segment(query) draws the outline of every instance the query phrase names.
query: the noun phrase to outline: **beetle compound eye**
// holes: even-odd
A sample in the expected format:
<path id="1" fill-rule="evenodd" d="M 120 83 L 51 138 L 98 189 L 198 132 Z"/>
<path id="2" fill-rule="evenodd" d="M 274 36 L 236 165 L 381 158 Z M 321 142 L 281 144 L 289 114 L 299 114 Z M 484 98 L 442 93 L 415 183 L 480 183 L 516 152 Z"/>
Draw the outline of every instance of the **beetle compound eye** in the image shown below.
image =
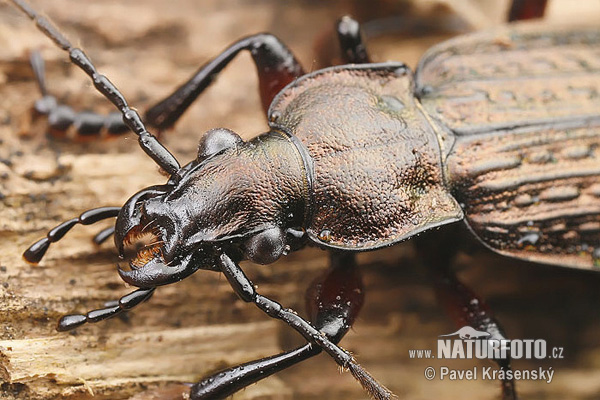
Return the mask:
<path id="1" fill-rule="evenodd" d="M 261 232 L 247 240 L 244 246 L 245 254 L 250 261 L 260 264 L 268 264 L 277 260 L 283 253 L 285 246 L 283 232 L 278 227 L 274 227 Z"/>
<path id="2" fill-rule="evenodd" d="M 218 128 L 207 131 L 200 140 L 198 148 L 198 160 L 203 160 L 228 148 L 236 146 L 242 143 L 243 141 L 239 135 L 229 129 L 223 128 Z"/>

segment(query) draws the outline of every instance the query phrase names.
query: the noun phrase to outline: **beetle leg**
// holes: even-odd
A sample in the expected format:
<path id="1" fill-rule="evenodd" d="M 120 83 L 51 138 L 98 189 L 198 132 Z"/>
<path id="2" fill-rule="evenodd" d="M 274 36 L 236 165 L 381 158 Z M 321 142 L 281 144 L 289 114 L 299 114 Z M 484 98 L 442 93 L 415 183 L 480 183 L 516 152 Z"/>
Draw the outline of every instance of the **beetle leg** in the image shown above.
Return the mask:
<path id="1" fill-rule="evenodd" d="M 129 310 L 147 300 L 151 297 L 155 289 L 156 288 L 141 288 L 122 297 L 114 304 L 111 303 L 106 307 L 90 311 L 85 314 L 73 314 L 62 316 L 57 325 L 57 331 L 66 331 L 74 329 L 86 323 L 95 323 L 118 315 L 127 310 Z"/>
<path id="2" fill-rule="evenodd" d="M 307 291 L 306 298 L 307 310 L 315 327 L 325 334 L 333 343 L 337 343 L 351 327 L 362 305 L 364 296 L 361 277 L 355 261 L 355 256 L 351 253 L 331 253 L 331 267 L 328 271 L 313 282 Z M 301 362 L 320 353 L 322 349 L 311 342 L 295 349 L 272 356 L 249 362 L 218 372 L 211 376 L 204 379 L 193 386 L 190 395 L 190 400 L 225 398 L 242 389 L 265 378 Z"/>
<path id="3" fill-rule="evenodd" d="M 48 232 L 46 237 L 39 240 L 29 247 L 23 254 L 24 259 L 31 263 L 37 263 L 41 260 L 51 244 L 63 238 L 65 234 L 78 224 L 85 225 L 89 225 L 108 218 L 117 217 L 121 207 L 101 207 L 99 208 L 91 209 L 86 211 L 76 218 L 71 219 L 60 224 L 55 227 Z"/>
<path id="4" fill-rule="evenodd" d="M 371 61 L 364 42 L 360 24 L 355 20 L 349 16 L 344 16 L 336 22 L 335 29 L 335 34 L 330 30 L 320 35 L 315 44 L 315 50 L 318 68 L 324 68 L 332 65 L 345 64 L 355 64 L 370 63 Z"/>
<path id="5" fill-rule="evenodd" d="M 257 293 L 252 282 L 246 276 L 237 263 L 226 254 L 222 253 L 219 258 L 219 267 L 236 293 L 243 301 L 253 303 L 270 317 L 281 320 L 301 334 L 307 341 L 316 345 L 326 352 L 344 369 L 348 368 L 353 376 L 374 399 L 392 399 L 397 398 L 389 390 L 379 383 L 363 368 L 357 362 L 350 354 L 333 343 L 327 336 L 297 314 L 294 310 L 283 308 L 279 303 Z"/>
<path id="6" fill-rule="evenodd" d="M 40 52 L 35 50 L 30 53 L 30 63 L 41 95 L 44 97 L 48 95 L 45 82 L 45 64 Z"/>
<path id="7" fill-rule="evenodd" d="M 456 275 L 450 267 L 450 263 L 458 247 L 458 240 L 460 236 L 455 229 L 448 229 L 443 232 L 430 232 L 425 239 L 419 238 L 416 242 L 420 255 L 432 273 L 438 304 L 442 305 L 457 327 L 470 326 L 477 330 L 486 332 L 490 334 L 489 339 L 496 340 L 503 344 L 508 339 L 503 329 L 483 299 L 457 279 Z M 502 400 L 515 400 L 517 396 L 513 379 L 502 379 Z M 508 357 L 493 360 L 505 371 L 511 371 L 510 349 L 506 349 Z M 431 251 L 432 238 L 436 238 L 435 243 L 440 243 L 435 251 Z M 512 377 L 512 373 L 503 375 Z"/>
<path id="8" fill-rule="evenodd" d="M 74 47 L 66 37 L 47 19 L 40 15 L 23 0 L 11 0 L 13 4 L 26 14 L 46 36 L 53 40 L 58 47 L 69 53 L 71 62 L 84 71 L 91 79 L 95 87 L 101 93 L 118 108 L 122 115 L 122 119 L 127 125 L 138 137 L 138 142 L 143 151 L 168 173 L 173 175 L 180 169 L 180 165 L 173 155 L 161 144 L 155 136 L 148 132 L 140 116 L 134 109 L 130 108 L 125 98 L 115 85 L 105 76 L 100 74 L 87 56 L 81 49 Z"/>
<path id="9" fill-rule="evenodd" d="M 77 112 L 68 106 L 60 104 L 54 96 L 48 94 L 45 82 L 45 63 L 39 51 L 32 51 L 30 55 L 30 63 L 42 97 L 36 101 L 33 110 L 33 119 L 43 115 L 47 116 L 48 123 L 51 135 L 56 136 L 63 136 L 67 135 L 67 131 L 72 128 L 80 138 L 85 138 L 100 135 L 104 129 L 108 135 L 119 135 L 130 131 L 122 119 L 121 114 L 117 112 L 113 112 L 107 115 L 100 115 L 90 111 Z"/>
<path id="10" fill-rule="evenodd" d="M 434 276 L 436 291 L 436 295 L 439 304 L 443 304 L 451 317 L 457 326 L 462 327 L 468 325 L 478 330 L 490 333 L 489 339 L 501 341 L 506 340 L 507 337 L 499 323 L 487 305 L 477 294 L 460 282 L 452 271 L 446 270 L 434 269 Z M 502 384 L 502 396 L 503 400 L 512 400 L 516 399 L 516 393 L 513 379 L 503 379 Z M 511 365 L 510 354 L 508 357 L 493 360 L 505 371 L 511 371 Z M 503 376 L 512 376 L 512 374 L 506 374 Z"/>
<path id="11" fill-rule="evenodd" d="M 285 86 L 296 78 L 304 74 L 303 69 L 290 50 L 277 38 L 271 34 L 261 33 L 244 38 L 232 44 L 219 55 L 201 67 L 188 81 L 183 84 L 174 92 L 147 111 L 145 117 L 149 124 L 163 130 L 171 127 L 191 104 L 215 79 L 218 74 L 243 50 L 248 50 L 251 54 L 258 72 L 260 94 L 264 110 L 267 111 L 274 96 Z"/>
<path id="12" fill-rule="evenodd" d="M 190 391 L 190 400 L 219 399 L 225 398 L 248 386 L 272 375 L 320 353 L 321 349 L 311 343 L 309 343 L 292 350 L 268 357 L 241 364 L 218 372 L 193 385 Z"/>
<path id="13" fill-rule="evenodd" d="M 344 16 L 336 22 L 336 30 L 341 52 L 342 58 L 345 63 L 371 63 L 370 58 L 363 40 L 360 25 L 358 22 L 349 16 Z"/>
<path id="14" fill-rule="evenodd" d="M 511 6 L 509 10 L 508 19 L 509 22 L 520 20 L 525 20 L 529 19 L 542 18 L 544 14 L 547 4 L 547 0 L 513 0 Z"/>

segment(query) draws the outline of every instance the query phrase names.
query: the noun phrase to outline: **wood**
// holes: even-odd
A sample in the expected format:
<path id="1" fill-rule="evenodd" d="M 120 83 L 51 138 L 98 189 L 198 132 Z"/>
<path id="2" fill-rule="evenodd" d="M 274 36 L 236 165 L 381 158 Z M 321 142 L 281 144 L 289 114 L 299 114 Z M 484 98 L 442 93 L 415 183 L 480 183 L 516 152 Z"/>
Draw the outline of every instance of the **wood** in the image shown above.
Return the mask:
<path id="1" fill-rule="evenodd" d="M 23 250 L 55 225 L 91 207 L 122 204 L 133 192 L 164 179 L 130 136 L 103 143 L 66 143 L 47 138 L 38 130 L 30 134 L 27 128 L 28 109 L 38 95 L 27 61 L 26 49 L 41 48 L 48 65 L 49 90 L 79 108 L 112 109 L 95 93 L 83 75 L 64 62 L 64 56 L 24 18 L 3 2 L 0 6 L 0 322 L 0 399 L 131 399 L 184 399 L 182 382 L 194 382 L 214 370 L 302 344 L 297 334 L 237 299 L 224 279 L 215 273 L 199 272 L 175 285 L 159 288 L 153 298 L 123 319 L 115 319 L 77 329 L 71 333 L 56 333 L 54 327 L 61 314 L 91 310 L 130 291 L 115 273 L 116 253 L 109 242 L 97 249 L 89 239 L 105 225 L 75 228 L 63 241 L 52 246 L 40 266 L 30 266 L 19 257 Z M 51 17 L 73 41 L 82 45 L 101 70 L 121 88 L 131 103 L 142 109 L 171 91 L 200 65 L 239 36 L 264 30 L 276 33 L 298 54 L 306 69 L 311 71 L 313 39 L 338 16 L 352 9 L 352 3 L 340 2 L 331 9 L 305 2 L 251 2 L 241 5 L 236 1 L 170 2 L 152 0 L 84 2 L 60 0 L 33 3 Z M 600 346 L 598 318 L 600 277 L 595 274 L 517 262 L 484 252 L 458 257 L 459 277 L 487 299 L 512 338 L 545 338 L 549 344 L 565 347 L 565 360 L 523 361 L 515 364 L 521 368 L 552 366 L 556 371 L 554 383 L 520 382 L 518 387 L 523 398 L 595 398 L 600 392 Z M 443 363 L 408 359 L 408 349 L 434 348 L 437 336 L 455 331 L 436 303 L 428 278 L 410 243 L 361 255 L 367 290 L 366 304 L 353 331 L 342 342 L 370 372 L 404 399 L 497 399 L 498 384 L 488 381 L 463 382 L 425 381 L 424 367 Z M 247 138 L 266 129 L 250 59 L 236 61 L 163 140 L 181 161 L 193 158 L 200 133 L 217 126 L 227 126 Z M 348 373 L 340 374 L 327 356 L 321 356 L 236 394 L 235 399 L 358 399 L 366 396 Z M 309 248 L 270 266 L 246 266 L 247 272 L 262 292 L 303 313 L 304 289 L 327 266 L 326 252 Z M 434 37 L 418 41 L 383 42 L 375 47 L 377 59 L 404 59 L 414 66 L 423 50 L 441 39 Z M 480 364 L 467 360 L 450 366 L 469 368 Z"/>

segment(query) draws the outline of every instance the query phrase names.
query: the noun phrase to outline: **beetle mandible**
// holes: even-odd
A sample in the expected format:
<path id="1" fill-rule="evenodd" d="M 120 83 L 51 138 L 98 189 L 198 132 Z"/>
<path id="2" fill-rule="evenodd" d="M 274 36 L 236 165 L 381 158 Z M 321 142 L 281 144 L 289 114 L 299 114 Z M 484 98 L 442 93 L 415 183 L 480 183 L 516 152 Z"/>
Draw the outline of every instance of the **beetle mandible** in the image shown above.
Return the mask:
<path id="1" fill-rule="evenodd" d="M 432 50 L 422 59 L 415 78 L 402 63 L 371 64 L 359 40 L 348 45 L 350 65 L 328 68 L 306 75 L 287 48 L 272 36 L 261 34 L 242 39 L 204 67 L 192 79 L 148 114 L 152 120 L 172 125 L 212 79 L 240 50 L 250 50 L 258 67 L 263 100 L 272 130 L 247 143 L 227 129 L 210 130 L 200 142 L 197 159 L 182 167 L 152 135 L 110 82 L 98 74 L 89 60 L 24 3 L 13 0 L 92 77 L 97 88 L 119 108 L 144 149 L 170 176 L 166 184 L 141 190 L 121 208 L 97 208 L 59 226 L 25 252 L 27 260 L 39 261 L 48 247 L 78 223 L 86 224 L 116 216 L 115 243 L 122 255 L 125 245 L 141 234 L 154 234 L 163 242 L 140 251 L 128 270 L 119 270 L 124 281 L 142 288 L 123 298 L 120 305 L 81 315 L 65 316 L 58 325 L 63 330 L 108 318 L 147 299 L 157 286 L 179 281 L 199 269 L 221 270 L 243 300 L 255 303 L 264 311 L 295 326 L 307 340 L 322 347 L 340 363 L 361 376 L 353 359 L 309 325 L 257 293 L 237 264 L 244 258 L 266 264 L 308 243 L 344 251 L 373 250 L 405 240 L 425 230 L 463 219 L 486 246 L 503 254 L 535 261 L 590 269 L 598 260 L 598 162 L 594 152 L 598 145 L 598 75 L 592 64 L 599 34 L 596 30 L 559 32 L 527 27 L 510 29 L 510 42 L 498 41 L 498 31 L 447 42 Z M 494 76 L 508 79 L 496 85 L 486 79 L 486 72 L 465 69 L 463 57 L 482 58 L 491 51 L 507 53 L 492 69 Z M 534 51 L 546 62 L 528 66 L 529 58 L 520 58 L 519 77 L 526 71 L 537 79 L 532 86 L 521 86 L 505 63 Z M 587 84 L 579 88 L 568 78 L 558 79 L 548 67 L 562 62 L 577 73 L 586 75 Z M 560 99 L 547 77 L 555 78 L 568 99 Z M 581 48 L 560 55 L 554 47 L 576 45 Z M 502 112 L 512 112 L 510 121 L 494 119 Z M 527 91 L 533 89 L 543 95 L 539 101 Z M 383 387 L 374 393 L 387 397 Z M 575 57 L 588 63 L 570 63 Z"/>

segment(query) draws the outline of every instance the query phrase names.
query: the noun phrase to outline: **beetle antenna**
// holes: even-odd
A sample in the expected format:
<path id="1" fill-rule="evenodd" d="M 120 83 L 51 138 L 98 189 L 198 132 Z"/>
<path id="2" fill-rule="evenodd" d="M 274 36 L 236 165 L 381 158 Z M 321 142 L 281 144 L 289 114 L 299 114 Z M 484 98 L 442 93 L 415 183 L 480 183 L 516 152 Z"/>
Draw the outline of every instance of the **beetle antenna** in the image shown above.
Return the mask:
<path id="1" fill-rule="evenodd" d="M 42 238 L 32 245 L 24 252 L 23 256 L 26 261 L 36 264 L 41 260 L 51 244 L 60 240 L 76 225 L 90 225 L 102 220 L 118 216 L 121 209 L 120 207 L 101 207 L 99 208 L 91 209 L 84 212 L 79 217 L 68 220 L 58 225 L 49 231 L 46 237 Z M 100 237 L 100 242 L 106 239 L 113 231 L 111 230 L 109 235 Z M 103 235 L 107 235 L 106 229 Z"/>
<path id="2" fill-rule="evenodd" d="M 150 288 L 140 288 L 122 297 L 117 301 L 111 302 L 103 308 L 90 311 L 85 314 L 76 314 L 64 315 L 59 321 L 56 329 L 60 332 L 72 330 L 86 323 L 94 323 L 111 318 L 131 309 L 149 299 L 153 294 L 156 288 L 152 287 Z"/>
<path id="3" fill-rule="evenodd" d="M 13 4 L 26 14 L 29 18 L 35 22 L 39 30 L 52 40 L 63 50 L 69 53 L 71 62 L 79 67 L 91 78 L 96 89 L 117 107 L 122 114 L 124 123 L 137 135 L 139 143 L 144 152 L 149 156 L 163 169 L 172 175 L 180 169 L 180 165 L 173 155 L 161 144 L 155 136 L 148 132 L 138 113 L 134 109 L 130 108 L 125 98 L 115 85 L 105 76 L 100 74 L 83 50 L 73 46 L 70 42 L 48 19 L 40 15 L 23 0 L 11 0 Z"/>

